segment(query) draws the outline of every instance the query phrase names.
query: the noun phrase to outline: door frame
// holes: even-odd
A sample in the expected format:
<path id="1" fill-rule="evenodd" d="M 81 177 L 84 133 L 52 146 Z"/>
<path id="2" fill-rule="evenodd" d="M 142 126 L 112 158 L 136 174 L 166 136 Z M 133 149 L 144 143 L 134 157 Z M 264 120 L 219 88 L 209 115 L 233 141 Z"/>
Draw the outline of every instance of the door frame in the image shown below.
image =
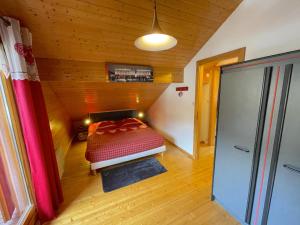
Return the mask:
<path id="1" fill-rule="evenodd" d="M 202 74 L 203 65 L 211 62 L 224 60 L 237 57 L 238 58 L 238 62 L 243 62 L 245 59 L 246 46 L 235 50 L 224 53 L 207 58 L 200 60 L 196 62 L 196 79 L 195 98 L 194 119 L 194 135 L 193 152 L 193 156 L 196 160 L 197 159 L 199 158 L 200 136 L 200 125 L 199 123 L 201 119 L 201 99 L 202 83 L 202 79 L 200 79 L 200 75 Z M 211 124 L 210 125 L 209 130 L 212 131 Z"/>

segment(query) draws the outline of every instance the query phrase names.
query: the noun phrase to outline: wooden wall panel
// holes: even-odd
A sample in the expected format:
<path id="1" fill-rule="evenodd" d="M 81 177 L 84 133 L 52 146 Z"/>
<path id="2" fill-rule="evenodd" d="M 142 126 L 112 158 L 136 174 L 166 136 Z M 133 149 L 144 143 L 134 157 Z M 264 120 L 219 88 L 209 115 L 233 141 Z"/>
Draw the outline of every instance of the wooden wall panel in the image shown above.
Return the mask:
<path id="1" fill-rule="evenodd" d="M 42 82 L 42 86 L 46 104 L 49 119 L 54 145 L 56 152 L 56 156 L 58 163 L 59 171 L 61 177 L 64 169 L 64 160 L 72 141 L 71 121 L 70 117 L 63 104 L 47 83 Z"/>
<path id="2" fill-rule="evenodd" d="M 136 109 L 142 111 L 144 111 L 149 108 L 151 104 L 155 101 L 168 86 L 170 84 L 158 83 L 112 83 L 98 82 L 76 81 L 51 81 L 42 83 L 49 85 L 59 98 L 62 103 L 65 107 L 73 120 L 77 120 L 82 119 L 87 116 L 89 112 L 95 112 L 125 109 Z"/>
<path id="3" fill-rule="evenodd" d="M 38 58 L 36 59 L 38 67 L 40 79 L 44 81 L 94 81 L 107 82 L 107 78 L 105 68 L 105 63 L 97 62 L 90 62 L 69 60 L 47 59 Z M 183 68 L 161 67 L 153 67 L 154 73 L 154 83 L 162 83 L 183 82 Z"/>
<path id="4" fill-rule="evenodd" d="M 84 118 L 90 112 L 96 112 L 112 110 L 129 109 L 135 109 L 143 111 L 147 110 L 152 103 L 157 99 L 164 90 L 168 87 L 169 83 L 182 80 L 183 70 L 178 68 L 158 67 L 154 68 L 154 83 L 116 83 L 108 82 L 105 73 L 105 67 L 104 63 L 78 61 L 64 60 L 42 59 L 37 59 L 37 63 L 40 77 L 44 84 L 47 84 L 54 91 L 56 95 L 64 105 L 70 115 L 72 120 L 76 120 Z"/>

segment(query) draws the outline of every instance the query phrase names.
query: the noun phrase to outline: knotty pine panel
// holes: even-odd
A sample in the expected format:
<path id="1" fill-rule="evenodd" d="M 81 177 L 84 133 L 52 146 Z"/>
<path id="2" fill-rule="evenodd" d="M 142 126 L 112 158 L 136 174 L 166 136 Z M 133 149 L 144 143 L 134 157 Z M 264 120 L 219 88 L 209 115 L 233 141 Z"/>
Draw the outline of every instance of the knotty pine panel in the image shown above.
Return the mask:
<path id="1" fill-rule="evenodd" d="M 92 62 L 78 61 L 66 60 L 46 59 L 36 58 L 40 79 L 44 81 L 95 81 L 108 82 L 107 77 L 105 69 L 105 63 Z M 162 83 L 183 82 L 183 69 L 178 68 L 166 67 L 154 67 L 154 83 Z"/>
<path id="2" fill-rule="evenodd" d="M 20 22 L 31 29 L 33 36 L 33 49 L 36 57 L 95 62 L 118 62 L 123 63 L 146 64 L 154 66 L 183 68 L 235 9 L 242 0 L 196 0 L 192 1 L 178 0 L 161 0 L 157 1 L 158 20 L 163 30 L 177 38 L 179 44 L 171 50 L 159 52 L 148 52 L 137 49 L 134 45 L 135 39 L 151 30 L 153 11 L 153 0 L 103 0 L 99 1 L 93 0 L 86 1 L 66 0 L 49 0 L 45 1 L 31 0 L 1 0 L 0 15 L 14 16 L 22 21 Z"/>
<path id="3" fill-rule="evenodd" d="M 64 160 L 67 153 L 70 147 L 72 141 L 71 120 L 70 116 L 66 110 L 64 105 L 48 84 L 42 81 L 42 87 L 46 105 L 49 119 L 50 126 L 54 144 L 54 147 L 56 152 L 56 156 L 58 164 L 60 176 L 62 175 L 64 168 Z"/>
<path id="4" fill-rule="evenodd" d="M 134 109 L 142 111 L 147 110 L 169 85 L 164 83 L 118 83 L 75 81 L 55 81 L 45 82 L 42 83 L 47 83 L 59 98 L 62 103 L 70 115 L 72 120 L 76 120 L 85 118 L 89 112 L 96 112 L 126 109 Z"/>

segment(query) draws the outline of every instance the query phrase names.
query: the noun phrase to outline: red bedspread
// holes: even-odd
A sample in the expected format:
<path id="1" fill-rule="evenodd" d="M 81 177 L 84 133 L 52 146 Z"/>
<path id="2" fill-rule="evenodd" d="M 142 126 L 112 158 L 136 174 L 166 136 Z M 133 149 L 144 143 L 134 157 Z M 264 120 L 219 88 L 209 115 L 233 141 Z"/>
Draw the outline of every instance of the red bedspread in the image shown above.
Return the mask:
<path id="1" fill-rule="evenodd" d="M 87 143 L 86 159 L 92 163 L 111 159 L 124 156 L 141 152 L 162 146 L 164 143 L 164 138 L 155 132 L 155 131 L 148 127 L 148 128 L 133 130 L 125 132 L 119 132 L 112 134 L 108 133 L 106 134 L 100 135 L 96 133 L 91 134 L 88 138 Z"/>

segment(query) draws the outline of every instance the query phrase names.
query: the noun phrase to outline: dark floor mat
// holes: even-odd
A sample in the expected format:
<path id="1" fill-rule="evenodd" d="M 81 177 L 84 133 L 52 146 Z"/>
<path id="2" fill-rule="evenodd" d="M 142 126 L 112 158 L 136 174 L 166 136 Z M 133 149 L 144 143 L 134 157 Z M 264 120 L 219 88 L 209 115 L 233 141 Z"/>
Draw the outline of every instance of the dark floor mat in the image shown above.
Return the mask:
<path id="1" fill-rule="evenodd" d="M 167 170 L 162 166 L 158 160 L 153 157 L 138 161 L 137 161 L 116 167 L 112 168 L 102 169 L 101 172 L 103 187 L 104 192 L 109 192 L 120 188 L 140 181 L 159 174 L 166 172 Z"/>

